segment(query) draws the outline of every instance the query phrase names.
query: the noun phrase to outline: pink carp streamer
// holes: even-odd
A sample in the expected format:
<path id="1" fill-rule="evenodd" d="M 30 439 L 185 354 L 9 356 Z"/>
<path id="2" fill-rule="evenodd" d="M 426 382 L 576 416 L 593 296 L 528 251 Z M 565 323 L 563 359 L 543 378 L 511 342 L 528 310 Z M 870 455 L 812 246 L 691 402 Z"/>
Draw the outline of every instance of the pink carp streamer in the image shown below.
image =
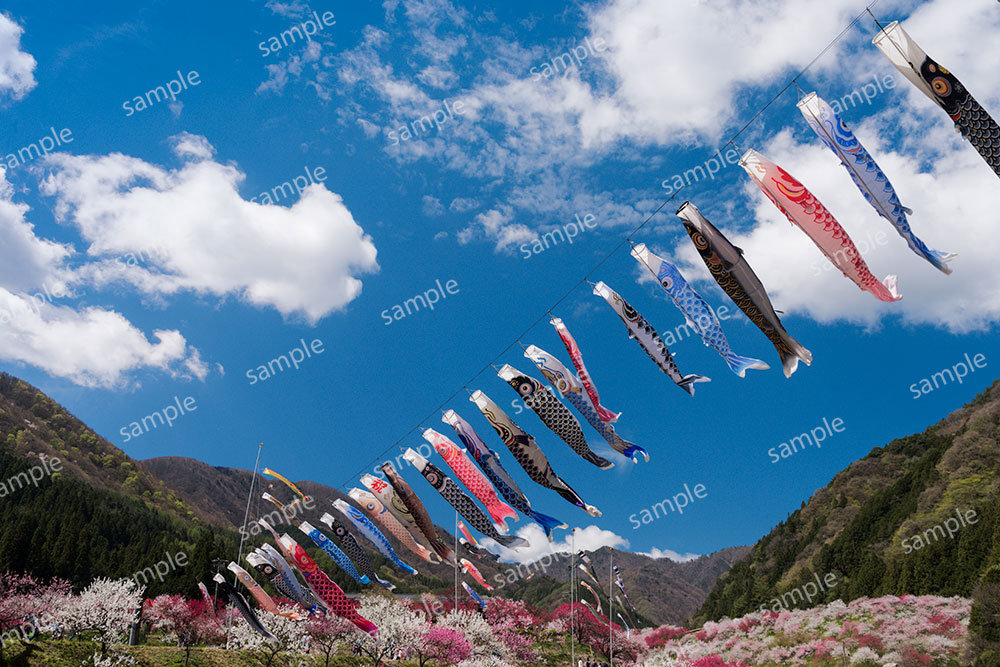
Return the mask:
<path id="1" fill-rule="evenodd" d="M 378 638 L 378 629 L 376 625 L 358 614 L 357 609 L 358 603 L 351 599 L 321 570 L 300 545 L 287 535 L 282 535 L 281 540 L 283 549 L 292 554 L 297 568 L 301 571 L 308 582 L 332 611 L 337 615 L 348 620 L 373 637 Z"/>
<path id="2" fill-rule="evenodd" d="M 608 423 L 615 423 L 622 413 L 616 413 L 601 405 L 599 395 L 590 375 L 587 370 L 583 360 L 582 355 L 576 342 L 560 318 L 554 318 L 549 322 L 555 328 L 567 351 L 577 372 L 578 377 L 586 390 L 601 421 Z"/>
<path id="3" fill-rule="evenodd" d="M 492 591 L 493 587 L 486 582 L 481 573 L 475 565 L 466 559 L 463 558 L 459 560 L 463 571 L 464 572 L 471 577 L 481 586 L 488 591 Z"/>
<path id="4" fill-rule="evenodd" d="M 863 290 L 871 293 L 881 301 L 893 302 L 902 298 L 897 289 L 897 278 L 893 275 L 888 276 L 880 283 L 871 272 L 847 233 L 818 199 L 797 180 L 780 167 L 753 150 L 748 150 L 740 160 L 740 164 L 764 193 L 787 218 L 804 232 L 832 263 Z"/>
<path id="5" fill-rule="evenodd" d="M 302 620 L 302 616 L 297 613 L 288 611 L 281 611 L 278 606 L 274 601 L 261 587 L 249 573 L 235 562 L 230 562 L 226 568 L 235 574 L 238 580 L 249 590 L 251 594 L 257 601 L 261 608 L 275 615 L 282 616 L 294 620 Z"/>
<path id="6" fill-rule="evenodd" d="M 445 436 L 429 428 L 423 432 L 423 436 L 435 449 L 453 471 L 458 478 L 485 507 L 501 533 L 507 533 L 506 519 L 517 521 L 518 515 L 516 511 L 500 499 L 496 491 L 485 476 L 472 462 L 458 445 Z"/>

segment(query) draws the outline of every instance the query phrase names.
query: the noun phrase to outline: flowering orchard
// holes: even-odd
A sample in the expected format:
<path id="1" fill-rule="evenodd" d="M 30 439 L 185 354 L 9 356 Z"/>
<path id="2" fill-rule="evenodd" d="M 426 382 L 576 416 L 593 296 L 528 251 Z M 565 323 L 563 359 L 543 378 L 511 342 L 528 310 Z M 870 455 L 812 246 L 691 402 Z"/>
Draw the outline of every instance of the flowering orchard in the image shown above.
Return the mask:
<path id="1" fill-rule="evenodd" d="M 375 638 L 336 616 L 295 619 L 257 609 L 258 617 L 275 639 L 266 639 L 250 627 L 241 615 L 221 604 L 169 594 L 146 600 L 135 581 L 98 579 L 76 595 L 64 580 L 43 581 L 28 575 L 0 574 L 0 628 L 3 634 L 1 661 L 17 658 L 19 664 L 43 664 L 24 659 L 41 646 L 56 651 L 86 649 L 86 665 L 171 664 L 232 664 L 206 661 L 206 655 L 229 655 L 243 664 L 306 666 L 367 665 L 494 667 L 569 663 L 570 656 L 606 660 L 613 649 L 615 664 L 659 667 L 761 667 L 775 665 L 968 665 L 967 638 L 971 604 L 970 599 L 917 596 L 862 598 L 846 603 L 839 601 L 805 610 L 758 611 L 739 618 L 710 622 L 695 631 L 670 625 L 629 631 L 608 621 L 583 604 L 563 604 L 550 613 L 541 613 L 521 601 L 492 598 L 483 611 L 469 601 L 427 594 L 408 602 L 384 593 L 367 593 L 357 599 L 359 613 L 379 626 Z M 124 646 L 141 606 L 143 646 Z M 291 611 L 291 602 L 278 598 L 279 611 Z M 159 662 L 144 652 L 160 650 Z M 163 650 L 175 656 L 162 663 Z"/>
<path id="2" fill-rule="evenodd" d="M 971 603 L 968 599 L 905 595 L 901 597 L 860 598 L 847 603 L 839 601 L 804 610 L 754 612 L 741 618 L 707 623 L 695 633 L 668 626 L 641 632 L 650 650 L 642 662 L 651 667 L 742 667 L 769 665 L 949 665 L 967 664 L 964 655 Z"/>

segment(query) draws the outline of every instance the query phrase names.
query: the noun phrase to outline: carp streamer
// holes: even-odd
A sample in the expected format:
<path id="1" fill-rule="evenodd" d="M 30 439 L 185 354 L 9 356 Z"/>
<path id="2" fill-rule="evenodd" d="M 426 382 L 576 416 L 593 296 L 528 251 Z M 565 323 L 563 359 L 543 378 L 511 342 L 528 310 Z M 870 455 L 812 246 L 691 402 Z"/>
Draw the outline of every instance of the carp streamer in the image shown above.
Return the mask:
<path id="1" fill-rule="evenodd" d="M 947 263 L 957 255 L 931 249 L 912 232 L 907 217 L 913 211 L 903 206 L 895 190 L 882 170 L 861 144 L 850 129 L 830 106 L 814 92 L 807 94 L 797 105 L 809 125 L 827 147 L 835 153 L 864 197 L 877 213 L 888 221 L 905 241 L 913 252 L 925 259 L 945 274 L 952 273 Z"/>
<path id="2" fill-rule="evenodd" d="M 709 382 L 710 378 L 695 374 L 685 376 L 681 374 L 672 355 L 656 331 L 637 311 L 612 289 L 602 282 L 597 282 L 593 288 L 594 294 L 600 296 L 610 305 L 626 326 L 630 338 L 634 339 L 654 362 L 681 388 L 694 397 L 694 384 L 698 382 Z"/>
<path id="3" fill-rule="evenodd" d="M 462 586 L 466 591 L 480 606 L 484 612 L 486 608 L 486 605 L 477 593 L 464 581 L 462 581 Z"/>
<path id="4" fill-rule="evenodd" d="M 283 535 L 281 539 L 284 550 L 293 555 L 293 561 L 311 587 L 318 593 L 333 613 L 348 620 L 362 630 L 377 638 L 378 630 L 374 623 L 364 618 L 357 613 L 358 602 L 348 598 L 345 594 L 316 564 L 300 545 L 287 535 Z"/>
<path id="5" fill-rule="evenodd" d="M 1000 177 L 1000 127 L 997 123 L 953 74 L 933 60 L 915 43 L 898 22 L 893 22 L 874 37 L 873 42 L 899 72 L 945 111 L 953 121 L 957 129 L 973 146 L 994 172 Z"/>
<path id="6" fill-rule="evenodd" d="M 348 519 L 361 534 L 373 544 L 380 553 L 390 560 L 398 567 L 412 574 L 417 574 L 417 570 L 400 559 L 386 536 L 360 511 L 340 498 L 333 500 L 333 505 Z"/>
<path id="7" fill-rule="evenodd" d="M 518 394 L 527 406 L 535 412 L 544 424 L 582 458 L 603 470 L 611 469 L 615 464 L 598 455 L 589 448 L 579 423 L 569 410 L 542 383 L 531 377 L 526 375 L 506 363 L 498 372 L 498 376 L 509 384 Z"/>
<path id="8" fill-rule="evenodd" d="M 381 510 L 373 511 L 368 499 L 363 499 L 363 491 L 355 490 L 359 495 L 351 493 L 351 497 L 363 503 L 366 509 L 412 550 L 430 563 L 441 563 L 440 557 L 417 540 L 416 536 L 421 534 L 419 527 L 407 508 L 396 496 L 391 486 L 386 481 L 372 475 L 367 474 L 361 478 L 362 483 L 373 493 L 372 499 L 379 503 Z M 404 529 L 405 536 L 401 537 L 396 531 L 395 524 Z M 388 520 L 395 519 L 395 523 Z"/>
<path id="9" fill-rule="evenodd" d="M 384 462 L 380 468 L 395 492 L 396 496 L 406 507 L 420 531 L 434 550 L 443 560 L 453 564 L 456 564 L 456 555 L 452 549 L 442 541 L 427 510 L 417 495 L 397 471 L 390 462 Z"/>
<path id="10" fill-rule="evenodd" d="M 550 321 L 566 348 L 578 375 L 580 381 L 586 390 L 595 411 L 602 422 L 615 423 L 622 413 L 616 413 L 601 405 L 599 395 L 591 377 L 587 370 L 577 343 L 560 318 L 554 318 Z"/>
<path id="11" fill-rule="evenodd" d="M 486 582 L 481 573 L 475 565 L 466 559 L 463 558 L 459 560 L 463 571 L 464 572 L 471 577 L 481 586 L 488 591 L 492 591 L 493 587 Z"/>
<path id="12" fill-rule="evenodd" d="M 283 616 L 293 620 L 300 620 L 303 618 L 298 613 L 281 611 L 273 600 L 261 587 L 247 571 L 234 562 L 230 562 L 227 567 L 247 589 L 257 601 L 261 608 L 275 615 Z"/>
<path id="13" fill-rule="evenodd" d="M 388 590 L 395 590 L 395 585 L 388 581 L 381 579 L 375 572 L 367 552 L 363 549 L 345 525 L 328 513 L 324 513 L 319 520 L 330 528 L 336 540 L 341 548 L 370 580 L 375 581 Z"/>
<path id="14" fill-rule="evenodd" d="M 301 522 L 299 525 L 300 530 L 312 539 L 314 543 L 335 561 L 340 568 L 359 583 L 364 584 L 372 583 L 367 575 L 360 574 L 354 564 L 344 552 L 320 531 L 307 522 Z"/>
<path id="15" fill-rule="evenodd" d="M 300 496 L 302 500 L 307 500 L 308 498 L 298 487 L 284 476 L 269 468 L 264 468 L 263 473 L 281 481 L 295 493 Z"/>
<path id="16" fill-rule="evenodd" d="M 790 377 L 795 371 L 800 360 L 809 365 L 812 361 L 812 354 L 787 333 L 774 309 L 763 285 L 744 258 L 742 250 L 734 245 L 704 217 L 694 204 L 686 201 L 677 212 L 693 244 L 715 280 L 731 299 L 762 332 L 775 347 L 781 359 L 785 376 Z"/>
<path id="17" fill-rule="evenodd" d="M 500 499 L 489 481 L 480 470 L 476 468 L 462 450 L 456 444 L 446 437 L 433 429 L 426 429 L 423 433 L 424 439 L 428 441 L 454 472 L 458 478 L 485 507 L 501 532 L 507 532 L 506 519 L 517 520 L 518 516 L 516 511 Z"/>
<path id="18" fill-rule="evenodd" d="M 881 301 L 894 302 L 902 298 L 897 289 L 897 279 L 895 275 L 888 275 L 883 282 L 879 282 L 871 272 L 847 233 L 818 199 L 797 180 L 783 169 L 752 149 L 742 156 L 739 163 L 763 192 L 791 223 L 800 228 L 835 267 L 839 269 L 862 290 L 870 292 Z"/>
<path id="19" fill-rule="evenodd" d="M 580 496 L 563 480 L 554 472 L 547 458 L 533 438 L 522 430 L 488 397 L 477 389 L 469 398 L 476 404 L 527 474 L 537 483 L 558 493 L 566 500 L 594 516 L 601 516 L 601 512 L 595 507 L 584 502 Z"/>
<path id="20" fill-rule="evenodd" d="M 452 426 L 465 446 L 467 452 L 505 500 L 519 511 L 542 527 L 550 541 L 554 528 L 566 528 L 567 524 L 557 519 L 535 511 L 531 509 L 530 502 L 501 464 L 499 455 L 487 446 L 467 421 L 466 421 L 451 409 L 443 414 L 442 420 Z"/>
<path id="21" fill-rule="evenodd" d="M 648 463 L 649 455 L 643 448 L 620 437 L 611 423 L 601 420 L 589 394 L 584 391 L 584 387 L 579 378 L 560 362 L 556 357 L 533 345 L 529 345 L 525 350 L 524 356 L 533 361 L 547 380 L 552 383 L 567 401 L 602 435 L 612 448 L 638 463 L 637 455 L 641 454 Z"/>
<path id="22" fill-rule="evenodd" d="M 252 629 L 264 637 L 270 642 L 278 642 L 277 638 L 265 627 L 260 619 L 249 605 L 247 601 L 240 592 L 227 582 L 221 574 L 217 573 L 212 579 L 218 584 L 217 588 L 219 593 L 226 597 L 230 604 L 237 609 Z"/>
<path id="23" fill-rule="evenodd" d="M 429 462 L 411 447 L 404 452 L 404 458 L 414 465 L 432 487 L 464 518 L 484 535 L 507 547 L 512 548 L 527 546 L 529 542 L 519 537 L 508 535 L 501 535 L 485 513 L 478 507 L 473 499 L 464 493 L 454 481 L 449 478 L 438 468 Z"/>
<path id="24" fill-rule="evenodd" d="M 632 248 L 631 255 L 651 272 L 685 318 L 687 326 L 699 335 L 705 345 L 714 348 L 723 358 L 733 373 L 743 378 L 747 369 L 768 369 L 769 365 L 760 360 L 741 356 L 732 351 L 716 314 L 706 301 L 692 288 L 674 264 L 653 253 L 643 243 Z"/>

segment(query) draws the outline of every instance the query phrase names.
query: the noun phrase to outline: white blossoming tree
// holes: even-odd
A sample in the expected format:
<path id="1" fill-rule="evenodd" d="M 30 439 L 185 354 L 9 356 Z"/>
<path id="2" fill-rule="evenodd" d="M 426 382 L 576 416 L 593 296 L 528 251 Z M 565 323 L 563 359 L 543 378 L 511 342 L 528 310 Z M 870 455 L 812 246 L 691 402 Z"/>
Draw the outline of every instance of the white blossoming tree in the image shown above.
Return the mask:
<path id="1" fill-rule="evenodd" d="M 472 644 L 473 658 L 484 658 L 489 657 L 506 659 L 506 647 L 498 640 L 492 628 L 480 613 L 459 609 L 450 611 L 438 620 L 438 624 L 462 632 L 467 640 Z"/>
<path id="2" fill-rule="evenodd" d="M 142 603 L 144 587 L 131 579 L 114 580 L 103 578 L 95 580 L 77 596 L 70 597 L 55 613 L 56 621 L 64 625 L 73 632 L 93 631 L 97 633 L 100 644 L 100 658 L 106 658 L 109 647 L 122 645 L 126 640 L 129 628 L 135 617 L 136 611 Z"/>
<path id="3" fill-rule="evenodd" d="M 428 625 L 422 614 L 411 610 L 393 598 L 377 594 L 371 593 L 363 596 L 358 613 L 373 622 L 379 630 L 377 639 L 366 634 L 361 635 L 360 648 L 361 653 L 370 659 L 375 666 L 404 655 L 419 642 Z"/>

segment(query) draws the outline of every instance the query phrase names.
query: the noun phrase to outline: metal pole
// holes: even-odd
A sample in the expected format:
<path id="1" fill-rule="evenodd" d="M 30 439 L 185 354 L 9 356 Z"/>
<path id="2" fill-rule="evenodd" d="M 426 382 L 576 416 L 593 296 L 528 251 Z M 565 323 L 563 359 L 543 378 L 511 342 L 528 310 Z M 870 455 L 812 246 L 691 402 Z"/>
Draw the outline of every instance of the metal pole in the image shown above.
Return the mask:
<path id="1" fill-rule="evenodd" d="M 575 588 L 575 527 L 571 534 L 571 560 L 570 564 L 571 574 L 571 666 L 576 667 L 575 652 L 575 608 L 574 604 Z"/>
<path id="2" fill-rule="evenodd" d="M 239 546 L 239 551 L 237 559 L 237 564 L 241 560 L 243 551 L 244 543 L 246 539 L 246 526 L 249 514 L 260 458 L 263 445 L 262 441 L 259 445 L 246 506 L 245 514 L 241 532 L 241 538 Z M 229 607 L 227 617 L 227 624 L 226 647 L 228 650 L 231 631 L 233 609 Z M 234 573 L 234 579 L 233 586 L 237 585 L 238 579 Z"/>
<path id="3" fill-rule="evenodd" d="M 613 575 L 613 547 L 610 551 L 609 580 L 609 606 L 610 608 L 608 616 L 609 620 L 609 659 L 611 667 L 613 667 L 613 623 L 612 619 L 613 615 L 613 588 L 614 584 Z"/>
<path id="4" fill-rule="evenodd" d="M 459 583 L 458 564 L 459 560 L 458 555 L 458 534 L 459 530 L 458 525 L 458 513 L 456 509 L 455 516 L 455 527 L 454 531 L 455 545 L 454 547 L 455 551 L 454 561 L 455 565 L 455 577 L 454 600 L 454 607 L 457 612 L 458 606 L 458 589 Z"/>

